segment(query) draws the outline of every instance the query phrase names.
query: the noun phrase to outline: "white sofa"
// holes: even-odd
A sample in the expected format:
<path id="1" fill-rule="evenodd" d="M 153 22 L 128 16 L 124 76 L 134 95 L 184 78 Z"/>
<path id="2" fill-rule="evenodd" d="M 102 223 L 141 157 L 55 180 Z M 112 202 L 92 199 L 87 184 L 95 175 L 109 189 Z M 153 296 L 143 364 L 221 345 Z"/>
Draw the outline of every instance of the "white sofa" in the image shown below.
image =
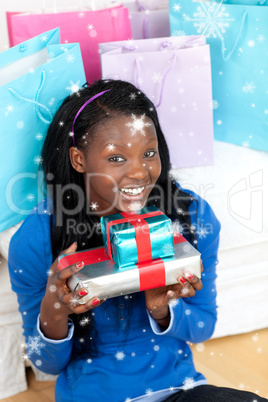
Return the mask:
<path id="1" fill-rule="evenodd" d="M 209 166 L 174 170 L 173 173 L 183 187 L 192 189 L 209 202 L 222 225 L 218 260 L 219 260 L 218 268 L 217 289 L 218 319 L 213 337 L 218 337 L 253 331 L 268 326 L 268 212 L 268 153 L 242 147 L 222 142 L 214 141 L 214 166 Z"/>
<path id="2" fill-rule="evenodd" d="M 268 203 L 268 154 L 215 141 L 215 156 L 214 165 L 200 168 L 174 169 L 173 173 L 180 182 L 183 187 L 190 188 L 198 193 L 210 203 L 222 225 L 219 255 L 217 286 L 218 320 L 213 338 L 258 330 L 268 326 L 268 299 L 267 295 L 268 283 L 268 208 L 264 208 Z M 0 269 L 0 342 L 3 352 L 0 361 L 0 399 L 5 398 L 22 391 L 27 388 L 25 376 L 25 365 L 22 358 L 24 341 L 21 328 L 21 319 L 18 309 L 16 297 L 11 291 L 6 260 L 10 238 L 19 225 L 0 234 L 0 251 L 2 255 Z M 37 380 L 49 380 L 56 377 L 46 375 L 35 369 Z"/>

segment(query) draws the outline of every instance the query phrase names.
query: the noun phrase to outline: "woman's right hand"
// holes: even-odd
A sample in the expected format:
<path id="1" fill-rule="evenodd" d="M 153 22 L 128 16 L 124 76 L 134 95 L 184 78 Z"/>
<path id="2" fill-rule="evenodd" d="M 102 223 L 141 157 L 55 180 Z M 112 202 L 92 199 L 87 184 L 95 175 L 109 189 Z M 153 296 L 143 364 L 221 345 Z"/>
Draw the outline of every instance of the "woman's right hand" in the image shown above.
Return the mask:
<path id="1" fill-rule="evenodd" d="M 84 263 L 81 261 L 59 271 L 57 258 L 50 267 L 46 290 L 46 292 L 41 303 L 40 320 L 41 329 L 45 336 L 52 339 L 60 339 L 65 338 L 68 332 L 68 315 L 75 313 L 76 314 L 80 314 L 88 311 L 102 304 L 105 300 L 101 301 L 96 297 L 92 298 L 85 304 L 79 304 L 79 300 L 88 293 L 86 288 L 81 288 L 73 292 L 71 292 L 66 283 L 67 279 L 84 267 Z M 63 251 L 60 255 L 76 252 L 77 244 L 73 243 L 69 248 Z"/>

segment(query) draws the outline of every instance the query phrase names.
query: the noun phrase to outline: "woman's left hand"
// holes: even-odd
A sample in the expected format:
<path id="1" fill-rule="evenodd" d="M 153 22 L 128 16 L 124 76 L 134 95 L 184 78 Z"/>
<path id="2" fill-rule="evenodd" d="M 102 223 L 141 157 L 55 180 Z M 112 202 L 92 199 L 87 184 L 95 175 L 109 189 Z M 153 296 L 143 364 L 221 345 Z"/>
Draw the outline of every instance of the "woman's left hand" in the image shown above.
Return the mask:
<path id="1" fill-rule="evenodd" d="M 184 297 L 193 297 L 197 290 L 201 290 L 203 286 L 201 280 L 197 276 L 185 271 L 183 275 L 180 275 L 177 279 L 178 283 L 176 284 L 148 290 L 144 291 L 145 295 L 146 306 L 151 316 L 156 320 L 161 320 L 169 315 L 169 302 Z"/>

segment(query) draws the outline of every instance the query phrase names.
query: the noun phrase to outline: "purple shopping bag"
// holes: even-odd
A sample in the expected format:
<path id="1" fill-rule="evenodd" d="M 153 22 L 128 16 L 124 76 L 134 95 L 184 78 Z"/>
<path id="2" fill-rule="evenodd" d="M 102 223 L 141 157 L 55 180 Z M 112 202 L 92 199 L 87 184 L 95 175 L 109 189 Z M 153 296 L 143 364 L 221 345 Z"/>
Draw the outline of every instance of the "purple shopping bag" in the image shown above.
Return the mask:
<path id="1" fill-rule="evenodd" d="M 103 78 L 114 78 L 129 81 L 145 92 L 157 108 L 161 126 L 166 138 L 170 152 L 172 165 L 176 168 L 209 165 L 213 163 L 213 120 L 210 51 L 205 37 L 197 36 L 174 37 L 107 43 L 99 45 L 101 54 L 102 74 Z"/>
<path id="2" fill-rule="evenodd" d="M 170 35 L 169 13 L 168 2 L 163 0 L 133 0 L 132 2 L 128 2 L 124 4 L 129 10 L 129 14 L 133 39 L 144 39 L 151 38 L 166 37 Z"/>

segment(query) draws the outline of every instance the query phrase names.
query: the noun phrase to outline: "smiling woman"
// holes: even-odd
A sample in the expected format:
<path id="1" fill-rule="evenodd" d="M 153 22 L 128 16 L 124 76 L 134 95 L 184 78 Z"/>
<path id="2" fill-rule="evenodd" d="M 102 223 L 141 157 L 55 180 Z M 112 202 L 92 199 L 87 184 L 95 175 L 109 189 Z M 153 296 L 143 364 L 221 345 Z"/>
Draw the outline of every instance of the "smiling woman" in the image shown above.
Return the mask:
<path id="1" fill-rule="evenodd" d="M 123 81 L 101 80 L 66 98 L 56 114 L 47 134 L 42 155 L 48 197 L 25 221 L 11 241 L 9 267 L 13 290 L 17 292 L 29 357 L 39 369 L 52 374 L 59 374 L 55 391 L 57 402 L 72 402 L 89 399 L 93 402 L 156 401 L 220 401 L 253 401 L 254 394 L 209 386 L 204 376 L 195 369 L 189 344 L 203 342 L 212 335 L 216 320 L 216 299 L 215 284 L 220 225 L 209 205 L 194 193 L 183 189 L 170 176 L 169 153 L 154 105 L 146 96 L 131 84 Z M 186 270 L 178 276 L 176 284 L 105 300 L 94 297 L 81 306 L 79 299 L 88 294 L 86 286 L 72 293 L 65 282 L 71 275 L 84 267 L 83 260 L 59 271 L 57 255 L 103 246 L 100 230 L 100 217 L 113 213 L 136 210 L 153 204 L 167 215 L 201 254 L 204 270 L 201 279 Z M 196 230 L 200 221 L 209 226 L 211 230 L 205 238 Z M 257 401 L 263 400 L 256 396 Z"/>
<path id="2" fill-rule="evenodd" d="M 120 211 L 128 211 L 133 209 L 133 202 L 139 203 L 139 209 L 143 208 L 148 198 L 150 193 L 158 179 L 161 171 L 161 163 L 158 150 L 158 141 L 154 125 L 151 119 L 146 117 L 140 126 L 143 134 L 139 134 L 138 130 L 134 132 L 130 129 L 129 122 L 129 117 L 123 116 L 117 116 L 109 120 L 98 129 L 96 137 L 91 145 L 86 152 L 75 147 L 71 147 L 70 152 L 70 157 L 72 165 L 77 172 L 83 173 L 88 202 L 99 206 L 95 213 L 100 216 L 104 214 L 118 213 Z M 143 135 L 142 142 L 140 136 Z"/>

